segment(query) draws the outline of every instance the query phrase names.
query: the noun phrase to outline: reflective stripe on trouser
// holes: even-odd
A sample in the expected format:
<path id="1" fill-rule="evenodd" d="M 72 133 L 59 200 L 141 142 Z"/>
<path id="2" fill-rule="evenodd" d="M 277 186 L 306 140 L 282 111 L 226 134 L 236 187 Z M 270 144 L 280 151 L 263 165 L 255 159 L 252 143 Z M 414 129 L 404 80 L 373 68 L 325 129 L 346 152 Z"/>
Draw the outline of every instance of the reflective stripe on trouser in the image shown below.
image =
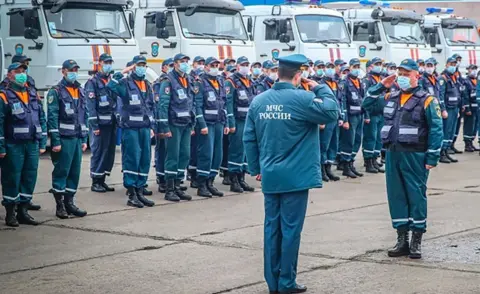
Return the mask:
<path id="1" fill-rule="evenodd" d="M 477 111 L 473 111 L 470 116 L 465 114 L 463 122 L 464 123 L 463 128 L 463 135 L 464 141 L 473 141 L 476 135 L 477 125 L 478 116 L 478 112 Z"/>
<path id="2" fill-rule="evenodd" d="M 395 152 L 387 151 L 386 156 L 386 177 L 387 195 L 392 223 L 394 229 L 409 229 L 413 231 L 418 231 L 425 232 L 426 228 L 427 208 L 427 197 L 426 192 L 429 172 L 425 168 L 425 153 L 417 152 Z"/>
<path id="3" fill-rule="evenodd" d="M 82 139 L 76 138 L 61 138 L 61 152 L 51 152 L 51 156 L 54 167 L 52 174 L 52 187 L 54 191 L 67 193 L 72 195 L 76 193 L 78 187 L 80 176 L 82 157 L 82 152 L 81 147 L 82 143 Z"/>
<path id="4" fill-rule="evenodd" d="M 188 165 L 188 169 L 189 171 L 193 170 L 198 167 L 197 166 L 198 162 L 197 157 L 197 142 L 200 129 L 197 128 L 195 134 L 196 135 L 191 136 L 190 149 L 190 157 Z"/>
<path id="5" fill-rule="evenodd" d="M 355 156 L 359 149 L 361 144 L 362 133 L 363 123 L 363 115 L 349 115 L 349 129 L 345 130 L 342 126 L 341 130 L 340 153 L 340 160 L 343 162 L 349 162 L 354 160 Z"/>
<path id="6" fill-rule="evenodd" d="M 218 174 L 218 170 L 222 159 L 223 131 L 224 125 L 221 123 L 217 123 L 213 124 L 207 124 L 208 130 L 208 135 L 201 135 L 198 127 L 195 133 L 199 134 L 197 137 L 197 154 L 198 158 L 197 163 L 197 177 L 203 177 L 214 178 Z"/>
<path id="7" fill-rule="evenodd" d="M 39 148 L 37 140 L 19 144 L 6 144 L 6 155 L 2 161 L 2 166 L 1 179 L 3 200 L 1 204 L 6 205 L 16 203 L 23 203 L 28 202 L 32 199 L 32 195 L 36 184 L 39 159 Z"/>
<path id="8" fill-rule="evenodd" d="M 155 154 L 155 160 L 156 176 L 162 178 L 164 178 L 165 174 L 164 173 L 165 162 L 166 152 L 166 142 L 164 138 L 159 138 L 157 135 L 156 139 Z"/>
<path id="9" fill-rule="evenodd" d="M 370 118 L 370 123 L 364 123 L 363 128 L 363 140 L 362 147 L 363 155 L 364 159 L 369 159 L 376 158 L 380 155 L 381 147 L 381 129 L 383 126 L 383 115 L 372 115 Z"/>
<path id="10" fill-rule="evenodd" d="M 453 143 L 455 143 L 461 126 L 461 122 L 464 117 L 464 112 L 461 112 L 461 110 L 459 107 L 459 111 L 458 109 L 460 115 L 457 119 L 453 141 Z"/>
<path id="11" fill-rule="evenodd" d="M 222 154 L 222 160 L 220 169 L 229 171 L 228 170 L 228 164 L 229 140 L 229 135 L 223 135 Z"/>
<path id="12" fill-rule="evenodd" d="M 320 140 L 321 162 L 322 164 L 331 163 L 334 161 L 338 147 L 338 141 L 337 136 L 338 124 L 336 121 L 325 125 L 324 129 L 320 131 Z"/>
<path id="13" fill-rule="evenodd" d="M 150 128 L 144 128 L 128 129 L 124 128 L 122 131 L 122 145 L 121 149 L 122 153 L 122 161 L 123 183 L 124 187 L 128 188 L 132 187 L 137 188 L 143 188 L 146 184 L 150 168 L 151 154 L 151 147 Z"/>
<path id="14" fill-rule="evenodd" d="M 235 133 L 229 135 L 229 145 L 228 162 L 228 166 L 229 172 L 240 173 L 244 171 L 246 167 L 244 164 L 246 160 L 244 152 L 243 139 L 242 141 L 244 131 L 245 121 L 238 119 L 236 121 L 236 129 Z"/>
<path id="15" fill-rule="evenodd" d="M 116 125 L 115 123 L 112 125 L 99 126 L 100 133 L 98 136 L 93 134 L 93 130 L 90 128 L 90 145 L 91 149 L 90 172 L 92 178 L 100 178 L 110 174 L 114 164 L 116 149 Z"/>
<path id="16" fill-rule="evenodd" d="M 166 139 L 166 148 L 165 171 L 165 179 L 184 179 L 184 171 L 188 164 L 190 157 L 191 128 L 190 126 L 177 126 L 171 125 L 170 130 L 172 134 L 172 137 Z"/>
<path id="17" fill-rule="evenodd" d="M 456 127 L 458 111 L 458 108 L 450 108 L 452 109 L 447 108 L 447 111 L 448 115 L 447 119 L 443 119 L 443 130 L 444 136 L 442 145 L 442 149 L 445 150 L 449 148 L 452 144 Z"/>
<path id="18" fill-rule="evenodd" d="M 278 194 L 264 194 L 265 217 L 264 226 L 264 276 L 270 291 L 286 291 L 294 288 L 296 283 L 297 265 L 301 236 L 308 202 L 308 190 Z"/>

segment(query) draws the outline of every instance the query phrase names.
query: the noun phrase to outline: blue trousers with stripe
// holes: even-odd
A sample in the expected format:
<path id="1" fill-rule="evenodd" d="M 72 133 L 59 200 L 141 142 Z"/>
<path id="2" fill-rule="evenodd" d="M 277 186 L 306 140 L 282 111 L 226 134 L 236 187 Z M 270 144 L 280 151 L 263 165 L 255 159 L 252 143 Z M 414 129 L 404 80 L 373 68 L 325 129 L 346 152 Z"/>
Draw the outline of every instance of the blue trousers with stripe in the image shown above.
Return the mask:
<path id="1" fill-rule="evenodd" d="M 122 131 L 122 145 L 121 149 L 122 153 L 122 162 L 123 182 L 124 188 L 143 188 L 146 184 L 150 168 L 151 154 L 151 149 L 150 128 L 126 129 L 125 127 Z"/>
<path id="2" fill-rule="evenodd" d="M 244 151 L 243 140 L 242 141 L 245 124 L 245 120 L 236 119 L 236 129 L 235 133 L 229 135 L 229 143 L 228 166 L 229 172 L 236 173 L 240 173 L 246 171 L 246 164 L 245 166 L 246 159 Z"/>
<path id="3" fill-rule="evenodd" d="M 338 147 L 338 133 L 339 131 L 338 124 L 336 121 L 326 125 L 324 129 L 320 131 L 320 137 L 321 159 L 321 164 L 333 164 L 337 153 Z"/>
<path id="4" fill-rule="evenodd" d="M 383 115 L 371 115 L 370 119 L 370 123 L 365 123 L 363 127 L 363 145 L 362 143 L 363 151 L 363 155 L 364 159 L 368 159 L 377 158 L 380 156 L 382 144 L 381 137 L 381 130 L 384 124 L 383 119 Z"/>
<path id="5" fill-rule="evenodd" d="M 51 157 L 54 168 L 52 174 L 52 188 L 55 193 L 64 193 L 73 195 L 77 192 L 80 176 L 82 157 L 82 140 L 78 138 L 69 138 L 61 137 L 61 152 L 52 152 Z"/>
<path id="6" fill-rule="evenodd" d="M 211 178 L 215 178 L 219 172 L 219 167 L 221 163 L 222 159 L 223 133 L 224 125 L 223 123 L 216 123 L 212 124 L 207 124 L 208 131 L 208 135 L 202 135 L 198 126 L 196 130 L 197 136 L 197 148 L 196 152 L 198 157 L 197 164 L 197 177 Z"/>
<path id="7" fill-rule="evenodd" d="M 446 108 L 448 115 L 447 119 L 443 119 L 443 129 L 444 135 L 442 147 L 442 150 L 446 150 L 450 148 L 452 145 L 455 133 L 457 123 L 458 109 L 458 108 Z"/>
<path id="8" fill-rule="evenodd" d="M 165 177 L 164 169 L 165 165 L 166 147 L 166 142 L 164 138 L 161 138 L 157 136 L 156 138 L 155 155 L 155 160 L 156 176 L 162 181 L 164 181 Z"/>
<path id="9" fill-rule="evenodd" d="M 343 162 L 347 162 L 354 161 L 356 155 L 360 147 L 362 141 L 363 121 L 363 116 L 359 114 L 357 115 L 350 115 L 348 119 L 350 129 L 346 130 L 342 127 L 341 131 L 340 152 L 340 160 Z"/>
<path id="10" fill-rule="evenodd" d="M 474 140 L 476 135 L 477 129 L 478 113 L 477 108 L 475 108 L 471 111 L 471 115 L 464 115 L 463 136 L 465 142 L 470 142 Z"/>
<path id="11" fill-rule="evenodd" d="M 90 173 L 92 178 L 100 178 L 111 175 L 110 174 L 114 164 L 116 147 L 116 132 L 117 128 L 115 123 L 111 125 L 99 126 L 100 133 L 98 136 L 94 134 L 92 129 L 90 129 L 90 146 L 91 150 Z"/>
<path id="12" fill-rule="evenodd" d="M 166 139 L 166 148 L 165 171 L 165 180 L 174 179 L 183 179 L 185 174 L 185 170 L 187 167 L 190 157 L 191 130 L 191 126 L 178 126 L 170 125 L 170 130 L 172 134 L 172 137 Z"/>

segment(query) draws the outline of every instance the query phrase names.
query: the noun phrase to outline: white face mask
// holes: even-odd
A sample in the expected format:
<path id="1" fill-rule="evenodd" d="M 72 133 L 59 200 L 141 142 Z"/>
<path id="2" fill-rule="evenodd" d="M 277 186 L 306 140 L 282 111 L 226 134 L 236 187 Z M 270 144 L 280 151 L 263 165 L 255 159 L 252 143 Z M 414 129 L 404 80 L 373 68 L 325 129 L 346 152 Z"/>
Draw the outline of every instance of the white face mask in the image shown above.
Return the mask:
<path id="1" fill-rule="evenodd" d="M 308 70 L 304 70 L 303 72 L 302 70 L 302 73 L 301 77 L 306 79 L 306 77 L 307 79 L 309 75 L 309 71 Z"/>
<path id="2" fill-rule="evenodd" d="M 472 70 L 469 75 L 471 76 L 469 77 L 476 77 L 477 75 L 477 70 Z"/>
<path id="3" fill-rule="evenodd" d="M 239 73 L 244 76 L 247 76 L 248 75 L 250 71 L 248 66 L 240 66 Z"/>
<path id="4" fill-rule="evenodd" d="M 271 73 L 270 72 L 269 77 L 271 80 L 276 81 L 278 78 L 278 73 Z"/>
<path id="5" fill-rule="evenodd" d="M 427 67 L 425 70 L 426 73 L 432 75 L 435 70 L 435 68 L 433 67 Z"/>
<path id="6" fill-rule="evenodd" d="M 199 70 L 203 71 L 204 69 L 204 65 L 198 65 L 197 68 L 197 70 Z"/>
<path id="7" fill-rule="evenodd" d="M 213 76 L 217 76 L 219 72 L 219 69 L 217 68 L 210 68 L 209 74 Z"/>
<path id="8" fill-rule="evenodd" d="M 388 75 L 395 75 L 396 74 L 396 70 L 388 70 Z"/>

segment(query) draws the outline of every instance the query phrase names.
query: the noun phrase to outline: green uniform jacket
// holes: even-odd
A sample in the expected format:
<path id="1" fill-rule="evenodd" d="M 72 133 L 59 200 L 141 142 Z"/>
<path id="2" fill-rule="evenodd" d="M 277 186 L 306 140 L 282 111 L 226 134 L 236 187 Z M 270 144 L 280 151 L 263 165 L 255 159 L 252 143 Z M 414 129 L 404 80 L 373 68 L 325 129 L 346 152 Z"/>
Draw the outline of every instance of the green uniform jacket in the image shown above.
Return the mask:
<path id="1" fill-rule="evenodd" d="M 380 82 L 376 84 L 371 83 L 368 76 L 364 78 L 365 94 L 366 92 L 364 99 L 362 103 L 362 107 L 368 115 L 368 117 L 372 116 L 383 115 L 383 110 L 386 104 L 385 99 L 376 99 L 379 98 L 383 98 L 386 93 L 386 90 L 378 95 L 374 95 L 370 91 L 370 89 L 376 87 Z M 376 97 L 370 97 L 373 95 Z"/>
<path id="2" fill-rule="evenodd" d="M 264 193 L 285 193 L 304 190 L 322 186 L 320 166 L 320 153 L 318 125 L 325 124 L 336 121 L 338 117 L 338 108 L 332 92 L 328 86 L 320 85 L 314 88 L 312 92 L 297 90 L 292 84 L 284 82 L 276 82 L 271 90 L 256 96 L 249 108 L 243 138 L 250 175 L 262 175 L 262 189 Z"/>
<path id="3" fill-rule="evenodd" d="M 443 121 L 441 115 L 441 109 L 437 98 L 433 96 L 429 96 L 433 99 L 427 99 L 425 104 L 425 115 L 429 130 L 428 131 L 428 148 L 426 154 L 426 160 L 425 164 L 433 166 L 437 165 L 440 158 L 440 152 L 442 144 L 443 138 Z M 379 99 L 383 99 L 388 101 L 389 94 L 382 96 L 380 95 L 387 90 L 380 82 L 378 84 L 370 88 L 369 91 L 372 94 L 369 97 L 367 105 L 376 97 Z M 424 89 L 422 87 L 416 87 L 413 92 Z"/>

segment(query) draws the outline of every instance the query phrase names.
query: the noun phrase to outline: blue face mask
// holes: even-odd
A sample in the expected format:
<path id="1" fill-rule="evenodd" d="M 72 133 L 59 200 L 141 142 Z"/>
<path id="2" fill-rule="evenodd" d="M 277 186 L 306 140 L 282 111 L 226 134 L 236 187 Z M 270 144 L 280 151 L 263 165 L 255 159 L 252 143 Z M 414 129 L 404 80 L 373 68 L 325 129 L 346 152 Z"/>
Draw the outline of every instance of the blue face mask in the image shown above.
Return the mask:
<path id="1" fill-rule="evenodd" d="M 382 73 L 383 74 L 387 74 L 387 69 L 386 68 L 382 68 L 381 74 Z"/>
<path id="2" fill-rule="evenodd" d="M 456 66 L 448 66 L 447 68 L 447 72 L 451 74 L 455 73 L 456 69 Z"/>
<path id="3" fill-rule="evenodd" d="M 15 75 L 15 82 L 18 84 L 23 86 L 26 83 L 27 79 L 27 74 L 25 73 L 18 73 L 16 74 Z"/>
<path id="4" fill-rule="evenodd" d="M 78 73 L 76 72 L 67 72 L 66 80 L 72 83 L 76 81 L 78 76 Z"/>
<path id="5" fill-rule="evenodd" d="M 139 77 L 144 77 L 146 73 L 146 67 L 144 66 L 136 66 L 135 69 L 135 74 Z"/>
<path id="6" fill-rule="evenodd" d="M 358 69 L 352 69 L 350 72 L 350 73 L 352 76 L 357 77 L 359 76 L 360 70 Z"/>
<path id="7" fill-rule="evenodd" d="M 335 69 L 331 68 L 327 68 L 325 72 L 326 76 L 331 78 L 334 77 L 335 73 Z"/>
<path id="8" fill-rule="evenodd" d="M 397 78 L 397 82 L 400 88 L 405 91 L 411 88 L 410 81 L 410 77 L 400 76 Z"/>
<path id="9" fill-rule="evenodd" d="M 324 70 L 322 69 L 318 69 L 316 72 L 317 75 L 319 76 L 323 76 L 324 74 Z"/>
<path id="10" fill-rule="evenodd" d="M 374 66 L 371 71 L 372 73 L 376 74 L 380 74 L 382 71 L 382 67 L 380 66 Z"/>
<path id="11" fill-rule="evenodd" d="M 112 65 L 110 64 L 103 64 L 102 69 L 103 73 L 107 74 L 111 72 L 112 70 Z"/>
<path id="12" fill-rule="evenodd" d="M 188 73 L 190 69 L 190 67 L 188 63 L 184 62 L 182 63 L 181 63 L 179 68 L 181 72 L 186 73 Z"/>
<path id="13" fill-rule="evenodd" d="M 253 68 L 252 73 L 257 76 L 261 74 L 261 69 L 259 68 Z"/>

